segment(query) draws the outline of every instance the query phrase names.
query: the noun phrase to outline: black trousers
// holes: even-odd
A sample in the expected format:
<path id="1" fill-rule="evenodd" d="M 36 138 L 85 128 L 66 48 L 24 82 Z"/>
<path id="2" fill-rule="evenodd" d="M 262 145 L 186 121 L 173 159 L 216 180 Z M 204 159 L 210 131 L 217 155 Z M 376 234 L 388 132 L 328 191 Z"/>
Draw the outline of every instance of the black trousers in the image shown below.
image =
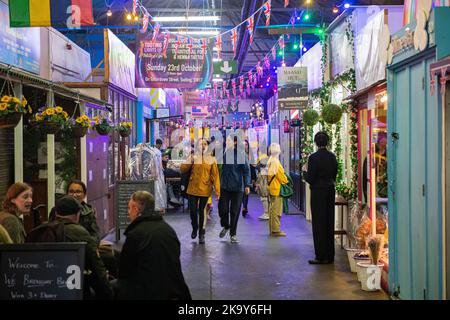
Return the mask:
<path id="1" fill-rule="evenodd" d="M 243 209 L 249 210 L 248 209 L 248 205 L 249 195 L 246 195 L 244 192 L 243 197 Z"/>
<path id="2" fill-rule="evenodd" d="M 242 192 L 230 192 L 222 189 L 218 206 L 221 225 L 223 228 L 230 229 L 230 235 L 232 236 L 236 235 L 237 227 L 240 211 L 241 206 L 244 193 Z"/>
<path id="3" fill-rule="evenodd" d="M 190 211 L 191 223 L 193 230 L 195 231 L 199 230 L 199 225 L 200 227 L 200 234 L 204 234 L 204 210 L 206 206 L 208 199 L 208 197 L 204 197 L 189 195 L 189 207 Z"/>
<path id="4" fill-rule="evenodd" d="M 314 244 L 316 259 L 323 260 L 334 261 L 335 250 L 334 239 L 335 215 L 335 191 L 334 187 L 311 189 L 311 203 L 312 225 Z"/>

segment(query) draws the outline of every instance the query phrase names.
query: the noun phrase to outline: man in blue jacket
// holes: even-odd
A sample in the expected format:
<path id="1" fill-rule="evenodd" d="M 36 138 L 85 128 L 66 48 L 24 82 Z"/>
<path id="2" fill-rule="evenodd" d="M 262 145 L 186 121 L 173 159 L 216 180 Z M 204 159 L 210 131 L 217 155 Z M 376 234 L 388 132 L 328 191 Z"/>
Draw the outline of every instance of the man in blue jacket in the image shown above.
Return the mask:
<path id="1" fill-rule="evenodd" d="M 250 192 L 251 181 L 249 164 L 245 154 L 243 145 L 238 146 L 238 136 L 228 136 L 226 142 L 226 149 L 223 156 L 223 162 L 220 179 L 221 185 L 221 196 L 218 204 L 221 221 L 222 230 L 219 235 L 221 239 L 230 231 L 231 242 L 235 244 L 239 242 L 236 236 L 237 225 L 244 192 L 248 195 Z"/>

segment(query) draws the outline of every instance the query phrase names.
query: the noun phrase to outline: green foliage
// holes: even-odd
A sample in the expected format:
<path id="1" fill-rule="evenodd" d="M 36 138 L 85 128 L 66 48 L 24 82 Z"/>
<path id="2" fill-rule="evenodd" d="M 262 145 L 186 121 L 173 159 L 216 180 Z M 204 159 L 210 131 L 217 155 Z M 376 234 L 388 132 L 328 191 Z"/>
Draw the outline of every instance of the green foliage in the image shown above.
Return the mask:
<path id="1" fill-rule="evenodd" d="M 339 122 L 341 120 L 342 116 L 342 110 L 338 105 L 332 104 L 327 104 L 323 106 L 321 114 L 322 118 L 326 123 L 331 124 L 335 124 Z"/>
<path id="2" fill-rule="evenodd" d="M 303 113 L 303 123 L 307 125 L 308 126 L 312 126 L 316 125 L 319 121 L 319 116 L 318 112 L 312 109 L 309 109 Z"/>

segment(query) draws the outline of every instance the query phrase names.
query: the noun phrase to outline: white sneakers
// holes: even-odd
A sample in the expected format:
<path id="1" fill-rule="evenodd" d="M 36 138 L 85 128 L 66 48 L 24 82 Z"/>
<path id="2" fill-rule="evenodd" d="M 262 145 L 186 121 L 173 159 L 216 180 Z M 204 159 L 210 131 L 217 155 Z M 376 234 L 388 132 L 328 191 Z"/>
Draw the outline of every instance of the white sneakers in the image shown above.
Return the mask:
<path id="1" fill-rule="evenodd" d="M 264 214 L 260 216 L 257 218 L 260 220 L 269 220 L 269 215 L 268 214 Z"/>
<path id="2" fill-rule="evenodd" d="M 231 237 L 231 243 L 239 243 L 239 241 L 236 236 L 236 235 L 232 236 Z"/>

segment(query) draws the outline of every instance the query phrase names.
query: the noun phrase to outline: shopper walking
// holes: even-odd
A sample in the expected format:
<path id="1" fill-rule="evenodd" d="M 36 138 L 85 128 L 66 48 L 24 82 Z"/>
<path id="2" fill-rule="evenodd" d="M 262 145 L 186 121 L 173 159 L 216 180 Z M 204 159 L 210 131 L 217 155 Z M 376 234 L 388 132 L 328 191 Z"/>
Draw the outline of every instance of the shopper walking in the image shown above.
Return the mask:
<path id="1" fill-rule="evenodd" d="M 204 212 L 208 199 L 212 194 L 212 190 L 213 186 L 217 198 L 220 199 L 220 178 L 216 159 L 211 154 L 207 152 L 208 145 L 206 139 L 198 139 L 194 155 L 189 156 L 185 163 L 181 165 L 181 172 L 186 173 L 190 171 L 190 176 L 187 190 L 187 194 L 189 198 L 189 204 L 192 228 L 191 238 L 194 239 L 199 235 L 199 243 L 205 243 Z"/>
<path id="2" fill-rule="evenodd" d="M 318 148 L 318 151 L 310 155 L 304 176 L 305 180 L 310 184 L 311 194 L 311 202 L 312 224 L 315 253 L 315 259 L 309 261 L 310 264 L 324 264 L 333 263 L 335 251 L 334 240 L 335 212 L 335 184 L 337 173 L 337 161 L 335 155 L 326 149 L 329 141 L 329 136 L 324 132 L 320 132 L 315 135 L 314 141 Z"/>
<path id="3" fill-rule="evenodd" d="M 21 244 L 25 242 L 26 234 L 22 219 L 24 215 L 30 214 L 33 201 L 33 192 L 31 186 L 25 183 L 17 182 L 10 186 L 3 202 L 3 210 L 0 214 L 0 224 L 5 228 L 14 244 Z"/>
<path id="4" fill-rule="evenodd" d="M 269 225 L 270 235 L 274 237 L 282 237 L 287 235 L 280 230 L 281 217 L 283 208 L 283 200 L 280 194 L 281 185 L 289 182 L 286 176 L 283 168 L 279 160 L 279 156 L 281 152 L 279 143 L 272 143 L 269 150 L 270 154 L 270 157 L 267 164 L 268 170 L 269 201 Z"/>
<path id="5" fill-rule="evenodd" d="M 238 146 L 238 136 L 228 136 L 226 142 L 226 149 L 223 156 L 223 162 L 220 181 L 221 181 L 221 197 L 219 201 L 219 213 L 221 220 L 222 231 L 220 233 L 220 238 L 224 237 L 228 231 L 230 231 L 231 243 L 239 243 L 236 235 L 240 209 L 242 202 L 243 196 L 250 193 L 251 180 L 250 173 L 250 167 L 247 158 L 244 154 L 242 147 Z"/>

